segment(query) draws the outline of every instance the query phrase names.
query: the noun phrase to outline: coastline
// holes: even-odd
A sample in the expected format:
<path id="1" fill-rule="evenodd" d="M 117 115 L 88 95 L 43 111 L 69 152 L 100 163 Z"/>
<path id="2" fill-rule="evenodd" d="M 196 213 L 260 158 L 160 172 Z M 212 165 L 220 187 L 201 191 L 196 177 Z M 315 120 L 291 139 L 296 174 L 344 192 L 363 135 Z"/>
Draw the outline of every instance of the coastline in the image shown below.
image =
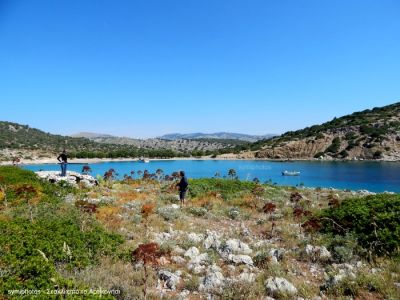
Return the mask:
<path id="1" fill-rule="evenodd" d="M 244 161 L 248 160 L 255 161 L 286 162 L 298 162 L 296 161 L 309 162 L 400 162 L 400 159 L 378 159 L 370 160 L 366 159 L 362 160 L 340 159 L 323 159 L 325 160 L 309 158 L 283 159 L 275 159 L 248 157 L 242 157 L 235 155 L 226 155 L 224 156 L 220 156 L 213 158 L 209 156 L 199 157 L 184 157 L 162 158 L 152 158 L 148 161 L 161 161 L 184 160 L 203 160 L 207 161 L 212 160 L 231 160 Z M 89 164 L 109 162 L 134 162 L 139 161 L 139 158 L 76 158 L 72 159 L 68 159 L 70 164 Z M 56 158 L 39 158 L 35 159 L 22 159 L 17 165 L 22 165 L 29 164 L 27 165 L 46 164 L 55 164 L 59 163 Z M 13 165 L 13 161 L 1 161 L 0 166 L 9 165 Z"/>
<path id="2" fill-rule="evenodd" d="M 365 160 L 361 161 L 351 160 L 330 160 L 308 159 L 285 160 L 279 159 L 241 158 L 229 156 L 231 157 L 219 157 L 215 158 L 207 157 L 183 157 L 167 158 L 163 159 L 159 158 L 148 159 L 151 161 L 188 161 L 192 160 L 201 161 L 251 161 L 286 162 L 312 162 L 316 163 L 321 162 L 337 162 L 360 163 L 370 162 L 379 163 L 386 162 L 388 161 L 376 160 Z M 113 159 L 107 158 L 93 158 L 89 159 L 70 159 L 68 164 L 94 164 L 112 162 L 138 162 L 139 158 L 117 158 Z M 54 158 L 37 158 L 39 159 L 21 160 L 18 166 L 30 165 L 53 164 L 58 164 L 59 162 Z M 355 193 L 360 193 L 366 195 L 376 193 L 386 193 L 384 192 L 394 193 L 390 190 L 378 191 L 373 191 L 364 188 L 360 189 L 349 189 L 348 191 Z M 343 188 L 335 188 L 331 186 L 326 186 L 321 189 L 333 191 L 347 191 Z M 0 162 L 0 166 L 12 165 L 12 162 L 8 161 Z M 304 186 L 305 189 L 313 190 L 317 187 L 309 186 Z"/>

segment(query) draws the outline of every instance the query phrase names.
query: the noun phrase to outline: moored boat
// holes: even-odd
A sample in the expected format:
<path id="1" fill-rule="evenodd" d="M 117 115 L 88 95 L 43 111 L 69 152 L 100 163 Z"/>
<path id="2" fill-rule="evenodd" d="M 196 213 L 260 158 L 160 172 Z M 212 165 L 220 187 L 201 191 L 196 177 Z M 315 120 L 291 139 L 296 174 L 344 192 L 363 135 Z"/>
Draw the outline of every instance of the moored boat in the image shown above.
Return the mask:
<path id="1" fill-rule="evenodd" d="M 298 176 L 300 175 L 300 171 L 288 171 L 286 170 L 282 172 L 282 176 Z"/>

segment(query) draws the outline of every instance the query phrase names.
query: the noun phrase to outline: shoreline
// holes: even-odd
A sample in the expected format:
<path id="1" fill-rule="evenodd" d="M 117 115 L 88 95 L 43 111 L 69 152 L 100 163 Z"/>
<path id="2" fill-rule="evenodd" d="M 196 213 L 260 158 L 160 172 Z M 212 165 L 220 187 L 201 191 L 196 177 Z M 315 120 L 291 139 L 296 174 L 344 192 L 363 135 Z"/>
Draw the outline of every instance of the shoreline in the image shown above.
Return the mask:
<path id="1" fill-rule="evenodd" d="M 161 158 L 148 159 L 151 161 L 168 161 L 179 160 L 183 161 L 187 160 L 208 161 L 214 160 L 215 161 L 258 161 L 281 162 L 351 162 L 355 163 L 372 162 L 380 163 L 385 162 L 389 162 L 391 161 L 375 160 L 365 160 L 361 161 L 349 160 L 329 160 L 307 159 L 286 160 L 276 159 L 264 159 L 256 158 L 252 159 L 246 158 L 224 157 L 225 158 L 217 157 L 219 158 L 203 157 L 199 158 L 188 157 L 190 158 L 182 157 L 175 157 L 177 158 L 173 158 L 159 159 Z M 111 162 L 137 162 L 140 160 L 137 158 L 118 158 L 114 159 L 106 158 L 92 158 L 88 159 L 71 159 L 68 164 L 93 164 Z M 47 158 L 41 158 L 43 159 L 27 160 L 22 160 L 17 166 L 31 165 L 50 164 L 56 164 L 60 163 L 54 158 L 53 159 Z M 349 189 L 348 191 L 356 193 L 362 193 L 366 194 L 375 193 L 397 193 L 393 191 L 373 191 L 366 189 Z M 322 189 L 326 190 L 335 191 L 345 191 L 348 189 L 342 188 L 335 188 L 330 186 L 322 187 Z M 12 162 L 8 161 L 6 162 L 0 162 L 0 166 L 12 165 Z M 309 186 L 304 186 L 301 188 L 313 190 L 317 187 Z M 284 184 L 279 186 L 285 186 Z"/>
<path id="2" fill-rule="evenodd" d="M 247 158 L 231 156 L 227 157 L 218 157 L 214 158 L 208 157 L 184 157 L 162 158 L 153 158 L 149 159 L 150 162 L 153 161 L 192 160 L 202 160 L 207 161 L 211 160 L 220 161 L 229 161 L 227 160 L 236 161 L 259 161 L 282 162 L 400 162 L 400 160 L 387 160 L 383 159 L 371 160 L 364 159 L 364 160 L 336 159 L 323 160 L 317 159 L 306 158 L 302 159 L 301 158 L 291 159 L 278 159 L 256 158 Z M 139 161 L 139 158 L 77 158 L 73 159 L 69 159 L 69 164 L 89 164 L 109 162 L 135 162 Z M 39 159 L 25 160 L 23 159 L 17 164 L 20 165 L 53 164 L 57 164 L 59 163 L 56 158 L 37 158 Z M 0 166 L 13 165 L 13 161 L 0 161 Z"/>

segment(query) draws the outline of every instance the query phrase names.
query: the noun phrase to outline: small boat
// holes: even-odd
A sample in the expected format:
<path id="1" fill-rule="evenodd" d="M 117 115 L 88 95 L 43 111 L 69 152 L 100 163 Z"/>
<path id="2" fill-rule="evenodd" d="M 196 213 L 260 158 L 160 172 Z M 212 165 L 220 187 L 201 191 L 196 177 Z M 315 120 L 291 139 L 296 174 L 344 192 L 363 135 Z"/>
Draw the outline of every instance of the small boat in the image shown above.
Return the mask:
<path id="1" fill-rule="evenodd" d="M 286 170 L 282 172 L 282 176 L 299 176 L 300 174 L 300 172 L 298 171 L 288 171 Z"/>
<path id="2" fill-rule="evenodd" d="M 151 161 L 147 158 L 141 158 L 140 157 L 139 162 L 145 163 L 149 163 Z"/>

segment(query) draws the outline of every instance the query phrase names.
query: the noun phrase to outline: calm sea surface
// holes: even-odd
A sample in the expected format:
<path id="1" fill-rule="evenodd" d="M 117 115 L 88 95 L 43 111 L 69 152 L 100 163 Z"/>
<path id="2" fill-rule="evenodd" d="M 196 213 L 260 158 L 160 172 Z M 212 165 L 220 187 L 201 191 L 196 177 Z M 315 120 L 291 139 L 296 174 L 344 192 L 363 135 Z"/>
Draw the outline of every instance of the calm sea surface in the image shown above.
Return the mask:
<path id="1" fill-rule="evenodd" d="M 229 169 L 235 169 L 240 179 L 245 180 L 252 180 L 257 177 L 261 182 L 270 181 L 279 185 L 289 185 L 294 186 L 302 184 L 307 187 L 327 187 L 356 190 L 364 189 L 376 192 L 390 191 L 395 192 L 400 192 L 400 162 L 312 162 L 308 161 L 294 162 L 279 162 L 243 160 L 161 160 L 148 163 L 134 162 L 106 162 L 90 164 L 93 176 L 102 175 L 110 168 L 114 168 L 121 178 L 132 171 L 147 170 L 152 173 L 161 168 L 165 174 L 170 174 L 175 171 L 184 170 L 189 178 L 213 177 L 216 173 L 220 173 L 222 177 L 227 175 Z M 60 170 L 59 164 L 40 164 L 38 165 L 25 165 L 24 168 L 34 171 L 43 170 Z M 81 172 L 84 164 L 68 164 L 68 170 Z M 281 172 L 285 170 L 301 172 L 300 176 L 282 176 Z"/>

